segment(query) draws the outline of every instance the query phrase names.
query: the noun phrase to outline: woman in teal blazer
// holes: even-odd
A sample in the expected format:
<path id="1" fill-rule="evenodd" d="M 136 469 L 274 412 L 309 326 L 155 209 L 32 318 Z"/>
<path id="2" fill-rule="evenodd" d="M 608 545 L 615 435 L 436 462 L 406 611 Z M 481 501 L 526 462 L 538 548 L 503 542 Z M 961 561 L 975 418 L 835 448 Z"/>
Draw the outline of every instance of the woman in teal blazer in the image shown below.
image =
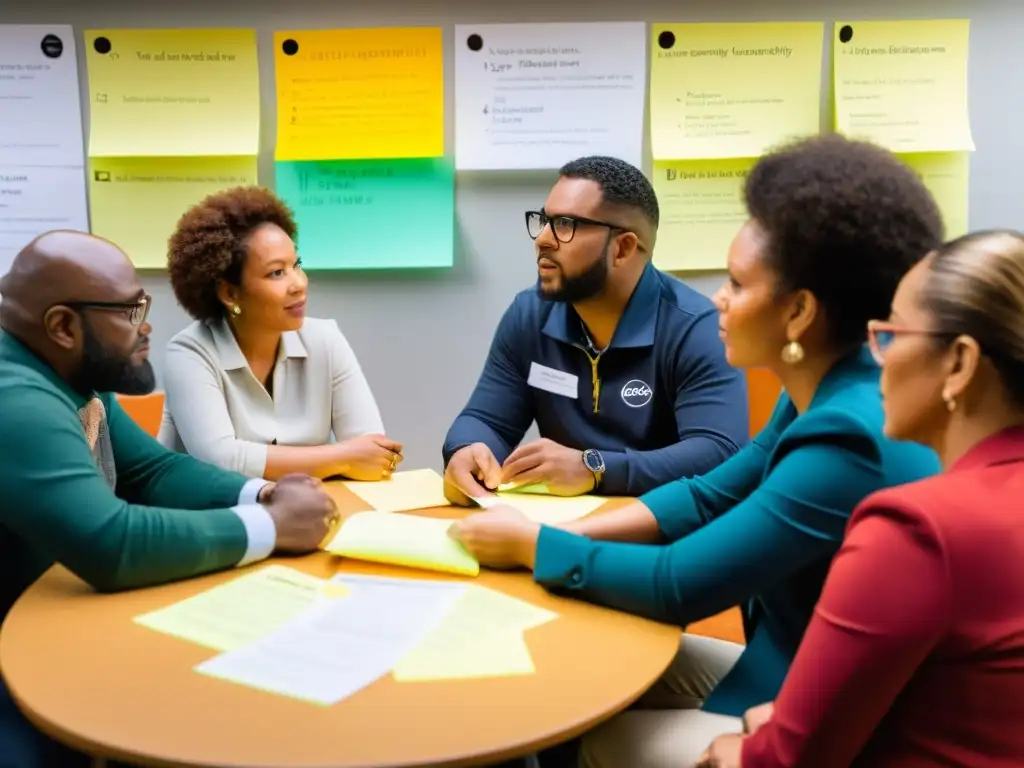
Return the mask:
<path id="1" fill-rule="evenodd" d="M 457 522 L 450 532 L 487 566 L 532 568 L 538 584 L 622 610 L 683 626 L 739 604 L 743 609 L 747 647 L 686 635 L 675 665 L 637 705 L 584 738 L 581 766 L 691 766 L 715 735 L 733 730 L 745 709 L 775 697 L 798 647 L 852 509 L 869 493 L 937 473 L 940 463 L 932 450 L 884 438 L 878 367 L 864 345 L 867 319 L 886 315 L 899 279 L 942 240 L 942 220 L 933 198 L 915 174 L 885 150 L 832 135 L 811 138 L 762 157 L 745 180 L 745 200 L 750 218 L 737 234 L 728 254 L 728 280 L 715 297 L 728 360 L 739 368 L 769 367 L 785 387 L 768 425 L 745 449 L 705 476 L 678 480 L 648 493 L 621 510 L 558 528 L 534 524 L 514 509 L 496 507 Z"/>

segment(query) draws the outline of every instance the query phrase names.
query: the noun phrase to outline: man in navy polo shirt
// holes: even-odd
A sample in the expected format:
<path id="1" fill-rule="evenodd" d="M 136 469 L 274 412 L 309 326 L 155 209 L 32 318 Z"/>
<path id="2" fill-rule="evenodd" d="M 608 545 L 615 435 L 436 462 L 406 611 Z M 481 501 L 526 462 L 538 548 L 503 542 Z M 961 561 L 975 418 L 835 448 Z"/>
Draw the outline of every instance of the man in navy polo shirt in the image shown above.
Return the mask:
<path id="1" fill-rule="evenodd" d="M 470 400 L 450 428 L 443 448 L 446 494 L 453 503 L 466 504 L 505 483 L 520 485 L 543 483 L 553 495 L 638 495 L 672 480 L 706 473 L 740 449 L 749 438 L 748 404 L 744 375 L 727 364 L 718 331 L 718 315 L 710 300 L 651 264 L 660 211 L 653 186 L 638 168 L 612 157 L 587 157 L 565 164 L 541 211 L 526 212 L 527 229 L 535 244 L 539 275 L 537 285 L 517 295 L 499 323 L 483 371 Z M 535 419 L 542 438 L 516 448 Z"/>

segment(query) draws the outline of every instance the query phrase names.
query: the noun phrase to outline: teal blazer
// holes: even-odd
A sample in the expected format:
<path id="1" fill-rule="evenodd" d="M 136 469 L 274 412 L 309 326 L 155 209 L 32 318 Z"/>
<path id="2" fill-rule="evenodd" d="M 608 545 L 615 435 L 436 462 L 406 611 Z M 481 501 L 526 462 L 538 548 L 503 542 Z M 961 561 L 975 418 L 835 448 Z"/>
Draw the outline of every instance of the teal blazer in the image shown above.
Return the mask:
<path id="1" fill-rule="evenodd" d="M 600 542 L 544 525 L 538 538 L 534 574 L 537 583 L 635 614 L 683 626 L 741 604 L 747 645 L 737 663 L 706 699 L 703 710 L 739 717 L 749 707 L 775 699 L 803 635 L 852 510 L 868 493 L 935 475 L 940 469 L 937 455 L 928 448 L 883 438 L 883 415 L 879 385 L 880 371 L 865 348 L 837 363 L 822 381 L 808 409 L 801 415 L 783 393 L 766 427 L 748 446 L 705 476 L 671 482 L 639 498 L 655 516 L 666 543 L 657 545 Z"/>

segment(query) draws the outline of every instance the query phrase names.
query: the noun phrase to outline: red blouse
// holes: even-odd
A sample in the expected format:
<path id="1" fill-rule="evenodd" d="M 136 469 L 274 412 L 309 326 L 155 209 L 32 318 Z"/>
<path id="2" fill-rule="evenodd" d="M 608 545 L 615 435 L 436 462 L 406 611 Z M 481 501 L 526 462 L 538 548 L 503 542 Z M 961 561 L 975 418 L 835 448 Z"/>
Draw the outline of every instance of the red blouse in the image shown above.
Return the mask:
<path id="1" fill-rule="evenodd" d="M 773 718 L 743 742 L 741 768 L 845 768 L 946 768 L 955 764 L 975 768 L 1019 768 L 1024 765 L 1024 428 L 1013 428 L 981 442 L 943 475 L 877 493 L 865 500 L 852 515 L 843 546 L 835 558 L 814 615 L 775 704 Z"/>

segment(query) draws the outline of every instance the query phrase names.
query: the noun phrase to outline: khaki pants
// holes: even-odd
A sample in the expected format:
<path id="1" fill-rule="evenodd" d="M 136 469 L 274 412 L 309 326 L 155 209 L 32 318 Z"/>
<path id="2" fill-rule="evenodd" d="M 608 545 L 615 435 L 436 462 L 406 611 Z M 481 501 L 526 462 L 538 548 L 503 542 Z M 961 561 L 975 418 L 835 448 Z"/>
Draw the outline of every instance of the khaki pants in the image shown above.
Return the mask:
<path id="1" fill-rule="evenodd" d="M 629 709 L 583 736 L 580 753 L 579 768 L 691 768 L 713 739 L 722 734 L 742 732 L 742 719 L 699 711 L 705 698 L 736 662 L 744 647 L 731 642 L 684 634 L 679 652 L 662 678 Z"/>

